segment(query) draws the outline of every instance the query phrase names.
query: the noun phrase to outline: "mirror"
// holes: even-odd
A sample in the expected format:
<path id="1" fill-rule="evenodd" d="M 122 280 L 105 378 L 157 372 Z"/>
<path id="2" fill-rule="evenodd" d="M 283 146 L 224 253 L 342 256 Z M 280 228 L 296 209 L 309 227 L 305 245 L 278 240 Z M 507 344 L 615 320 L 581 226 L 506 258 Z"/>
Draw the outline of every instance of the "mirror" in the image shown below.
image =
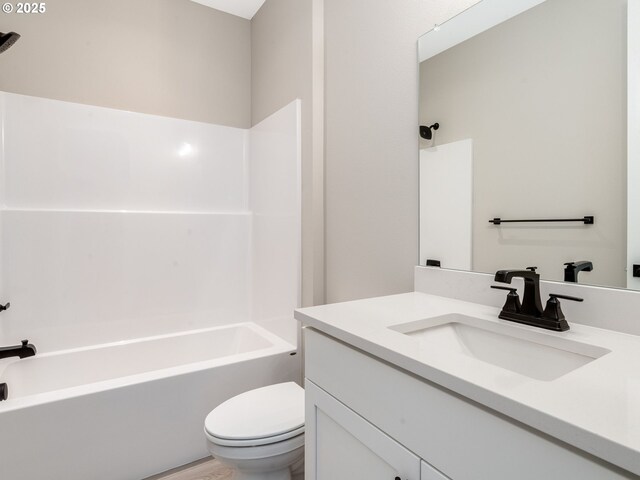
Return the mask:
<path id="1" fill-rule="evenodd" d="M 424 35 L 419 41 L 420 69 L 420 179 L 420 265 L 433 264 L 448 268 L 494 273 L 497 269 L 536 266 L 543 279 L 616 287 L 640 289 L 640 278 L 633 277 L 633 264 L 640 264 L 640 189 L 626 187 L 638 183 L 638 135 L 626 135 L 639 129 L 637 92 L 627 88 L 637 76 L 640 45 L 627 44 L 627 22 L 638 24 L 638 0 L 483 0 L 461 14 Z"/>

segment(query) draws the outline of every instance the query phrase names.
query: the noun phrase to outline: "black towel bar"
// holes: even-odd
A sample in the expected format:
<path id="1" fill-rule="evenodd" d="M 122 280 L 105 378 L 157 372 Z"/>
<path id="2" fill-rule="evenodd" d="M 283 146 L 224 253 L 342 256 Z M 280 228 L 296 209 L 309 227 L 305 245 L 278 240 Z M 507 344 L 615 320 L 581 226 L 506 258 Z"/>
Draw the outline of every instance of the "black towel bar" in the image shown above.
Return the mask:
<path id="1" fill-rule="evenodd" d="M 499 225 L 503 223 L 518 223 L 541 222 L 581 222 L 586 225 L 590 225 L 594 224 L 594 216 L 585 216 L 582 218 L 577 218 L 569 219 L 565 218 L 559 219 L 527 219 L 507 220 L 497 217 L 488 221 L 495 225 Z"/>

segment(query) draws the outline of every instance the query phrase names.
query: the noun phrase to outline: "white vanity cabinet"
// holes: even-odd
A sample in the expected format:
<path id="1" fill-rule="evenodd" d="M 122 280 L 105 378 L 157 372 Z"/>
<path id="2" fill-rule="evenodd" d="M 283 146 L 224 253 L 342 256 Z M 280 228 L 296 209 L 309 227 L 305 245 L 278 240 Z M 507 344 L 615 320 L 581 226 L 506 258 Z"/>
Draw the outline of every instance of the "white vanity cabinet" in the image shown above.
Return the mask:
<path id="1" fill-rule="evenodd" d="M 311 328 L 305 328 L 306 439 L 306 480 L 418 480 L 610 480 L 640 478 L 632 474 L 452 392 L 411 374 Z"/>

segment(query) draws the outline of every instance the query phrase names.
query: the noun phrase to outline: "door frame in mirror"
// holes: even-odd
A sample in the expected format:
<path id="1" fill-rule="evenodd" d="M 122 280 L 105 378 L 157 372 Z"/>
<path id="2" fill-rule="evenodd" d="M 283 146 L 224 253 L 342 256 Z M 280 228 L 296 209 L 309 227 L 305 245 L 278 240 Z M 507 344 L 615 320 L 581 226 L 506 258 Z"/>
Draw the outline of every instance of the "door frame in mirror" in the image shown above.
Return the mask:
<path id="1" fill-rule="evenodd" d="M 640 0 L 628 0 L 627 19 L 627 90 L 627 103 L 628 107 L 627 116 L 627 235 L 627 288 L 640 290 L 640 278 L 633 276 L 633 264 L 640 264 L 640 188 L 637 187 L 640 183 L 640 88 L 636 87 L 640 84 Z"/>

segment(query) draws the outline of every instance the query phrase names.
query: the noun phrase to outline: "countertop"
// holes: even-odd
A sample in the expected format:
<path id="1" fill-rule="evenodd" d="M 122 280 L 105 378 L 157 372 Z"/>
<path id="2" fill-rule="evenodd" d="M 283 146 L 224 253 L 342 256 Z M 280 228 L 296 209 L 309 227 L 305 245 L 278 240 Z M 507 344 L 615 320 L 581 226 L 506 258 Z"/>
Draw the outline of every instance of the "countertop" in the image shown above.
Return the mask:
<path id="1" fill-rule="evenodd" d="M 411 373 L 475 401 L 640 476 L 640 337 L 573 323 L 568 319 L 571 329 L 566 332 L 554 332 L 498 319 L 499 309 L 473 303 L 416 292 L 299 309 L 294 316 L 303 323 Z M 610 350 L 607 354 L 579 368 L 551 381 L 537 380 L 491 364 L 445 349 L 425 349 L 417 339 L 392 330 L 387 327 L 453 313 L 457 313 L 496 323 L 591 345 Z"/>

